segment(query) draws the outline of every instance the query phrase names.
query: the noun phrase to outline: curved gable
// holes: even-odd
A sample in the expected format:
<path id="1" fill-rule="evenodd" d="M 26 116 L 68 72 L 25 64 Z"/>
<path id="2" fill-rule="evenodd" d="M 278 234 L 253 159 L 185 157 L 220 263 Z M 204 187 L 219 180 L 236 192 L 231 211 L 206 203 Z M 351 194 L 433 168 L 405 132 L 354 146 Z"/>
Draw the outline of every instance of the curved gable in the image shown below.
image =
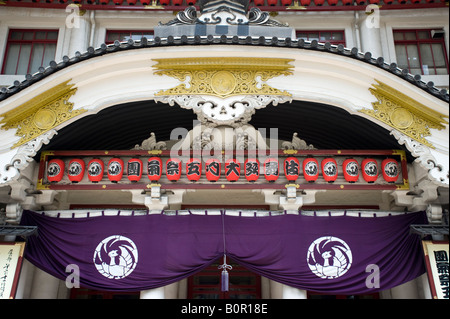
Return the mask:
<path id="1" fill-rule="evenodd" d="M 181 77 L 156 74 L 155 62 L 162 59 L 201 58 L 240 58 L 249 60 L 257 58 L 289 59 L 290 74 L 280 74 L 264 81 L 272 87 L 288 93 L 291 104 L 283 104 L 283 109 L 302 109 L 302 103 L 318 106 L 327 105 L 342 109 L 351 114 L 356 121 L 363 118 L 393 137 L 430 171 L 431 177 L 439 184 L 448 185 L 448 104 L 448 95 L 434 88 L 431 83 L 422 83 L 418 77 L 414 77 L 384 63 L 381 58 L 375 60 L 368 54 L 364 54 L 334 46 L 290 40 L 272 40 L 230 37 L 208 37 L 156 39 L 152 41 L 118 43 L 95 50 L 91 48 L 85 53 L 58 63 L 52 63 L 50 67 L 2 92 L 0 107 L 2 117 L 2 163 L 9 163 L 1 168 L 1 183 L 7 183 L 19 174 L 13 167 L 23 168 L 29 159 L 39 151 L 43 143 L 51 143 L 51 139 L 64 128 L 73 125 L 87 116 L 116 105 L 155 100 L 159 93 L 176 87 L 182 83 Z M 381 108 L 387 103 L 400 111 L 387 122 Z M 58 108 L 51 112 L 37 112 L 48 108 L 49 103 L 45 104 L 45 96 Z M 26 127 L 10 125 L 15 120 L 24 120 L 32 125 Z M 60 86 L 67 82 L 67 90 L 58 95 L 55 88 Z M 277 108 L 271 107 L 270 112 L 276 122 Z M 214 51 L 209 45 L 191 46 L 190 43 L 214 44 Z M 417 118 L 406 126 L 403 118 Z M 176 119 L 168 120 L 174 128 L 178 125 Z M 40 114 L 41 121 L 35 119 L 35 114 Z M 168 113 L 170 118 L 170 106 L 165 105 Z M 283 101 L 271 101 L 275 104 L 287 102 Z M 75 93 L 67 96 L 73 88 Z M 154 102 L 148 102 L 150 109 Z M 25 113 L 16 111 L 26 109 Z M 163 102 L 169 102 L 159 98 Z"/>

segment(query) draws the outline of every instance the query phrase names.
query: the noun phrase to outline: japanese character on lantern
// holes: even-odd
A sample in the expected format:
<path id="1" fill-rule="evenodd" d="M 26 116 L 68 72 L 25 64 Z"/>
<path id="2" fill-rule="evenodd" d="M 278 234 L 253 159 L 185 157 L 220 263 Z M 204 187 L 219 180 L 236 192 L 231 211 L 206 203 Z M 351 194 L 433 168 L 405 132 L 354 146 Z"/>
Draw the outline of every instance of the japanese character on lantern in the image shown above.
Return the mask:
<path id="1" fill-rule="evenodd" d="M 158 157 L 152 157 L 148 159 L 147 164 L 147 174 L 150 181 L 155 182 L 159 180 L 162 174 L 162 160 Z"/>
<path id="2" fill-rule="evenodd" d="M 256 159 L 247 159 L 245 162 L 245 176 L 247 180 L 251 182 L 255 182 L 259 177 L 259 161 Z"/>
<path id="3" fill-rule="evenodd" d="M 300 164 L 299 160 L 295 157 L 289 157 L 284 160 L 284 172 L 286 177 L 289 182 L 293 182 L 299 177 L 300 171 Z"/>
<path id="4" fill-rule="evenodd" d="M 169 180 L 174 182 L 178 180 L 181 176 L 181 161 L 175 158 L 171 158 L 166 161 L 166 175 Z"/>
<path id="5" fill-rule="evenodd" d="M 273 182 L 278 179 L 279 175 L 278 162 L 278 160 L 273 158 L 269 158 L 265 160 L 264 165 L 264 172 L 266 180 L 270 181 L 268 182 Z"/>
<path id="6" fill-rule="evenodd" d="M 191 158 L 186 164 L 186 173 L 188 180 L 193 181 L 195 181 L 194 182 L 199 180 L 201 176 L 201 169 L 202 169 L 200 160 L 195 158 Z"/>
<path id="7" fill-rule="evenodd" d="M 235 159 L 228 159 L 225 164 L 225 175 L 228 181 L 234 182 L 238 180 L 240 176 L 240 163 Z"/>
<path id="8" fill-rule="evenodd" d="M 130 181 L 134 183 L 140 180 L 142 176 L 143 168 L 143 161 L 138 158 L 133 158 L 128 161 L 127 166 L 127 176 Z"/>
<path id="9" fill-rule="evenodd" d="M 217 181 L 220 177 L 221 165 L 220 161 L 217 159 L 209 159 L 205 164 L 205 174 L 208 180 L 209 181 L 213 182 Z"/>

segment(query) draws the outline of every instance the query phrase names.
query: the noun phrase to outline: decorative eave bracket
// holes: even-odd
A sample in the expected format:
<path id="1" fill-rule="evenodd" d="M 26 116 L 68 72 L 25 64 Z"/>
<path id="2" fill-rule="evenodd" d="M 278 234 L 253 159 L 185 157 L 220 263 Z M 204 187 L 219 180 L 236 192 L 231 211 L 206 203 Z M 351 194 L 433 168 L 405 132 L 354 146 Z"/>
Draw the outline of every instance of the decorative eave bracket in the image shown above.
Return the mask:
<path id="1" fill-rule="evenodd" d="M 13 129 L 17 129 L 15 135 L 20 136 L 20 140 L 14 144 L 11 148 L 15 148 L 28 142 L 53 129 L 64 122 L 72 118 L 81 114 L 87 110 L 80 109 L 78 110 L 73 110 L 74 104 L 68 101 L 76 93 L 77 89 L 73 84 L 68 83 L 72 80 L 68 80 L 42 93 L 23 104 L 1 115 L 0 125 L 3 124 L 1 129 L 6 130 Z"/>
<path id="2" fill-rule="evenodd" d="M 293 100 L 290 93 L 282 91 L 267 84 L 269 79 L 282 75 L 287 76 L 292 74 L 291 59 L 277 58 L 231 57 L 201 57 L 197 58 L 154 59 L 157 63 L 154 67 L 156 75 L 166 75 L 178 79 L 182 83 L 173 88 L 160 91 L 156 95 L 154 100 L 172 105 L 176 103 L 182 108 L 191 109 L 195 112 L 202 124 L 240 126 L 247 123 L 256 109 L 263 108 L 271 103 L 275 105 Z"/>
<path id="3" fill-rule="evenodd" d="M 364 113 L 386 124 L 405 135 L 431 148 L 436 148 L 425 138 L 431 135 L 430 129 L 443 130 L 448 123 L 445 119 L 446 115 L 439 113 L 420 103 L 408 96 L 380 81 L 376 80 L 377 84 L 374 84 L 369 90 L 378 100 L 372 103 L 374 109 L 363 109 L 359 111 Z"/>
<path id="4" fill-rule="evenodd" d="M 439 131 L 448 129 L 448 115 L 443 114 L 432 109 L 388 85 L 375 79 L 376 83 L 369 90 L 378 100 L 372 103 L 373 109 L 361 109 L 360 112 L 382 122 L 392 128 L 391 133 L 397 140 L 400 145 L 405 145 L 412 155 L 417 159 L 414 161 L 428 171 L 428 178 L 438 186 L 449 187 L 449 155 L 448 144 L 446 149 L 442 149 L 442 146 L 436 147 L 427 137 L 432 135 L 430 129 L 434 129 Z"/>

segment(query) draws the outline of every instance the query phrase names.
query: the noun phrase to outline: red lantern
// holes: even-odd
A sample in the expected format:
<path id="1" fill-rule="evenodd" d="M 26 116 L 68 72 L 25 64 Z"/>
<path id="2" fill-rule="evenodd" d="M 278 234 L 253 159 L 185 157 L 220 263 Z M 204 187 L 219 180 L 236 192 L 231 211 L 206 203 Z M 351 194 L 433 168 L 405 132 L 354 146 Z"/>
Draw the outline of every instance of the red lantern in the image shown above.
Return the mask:
<path id="1" fill-rule="evenodd" d="M 64 174 L 65 166 L 65 164 L 63 160 L 59 159 L 53 159 L 48 162 L 47 174 L 47 178 L 49 182 L 57 182 L 61 181 Z"/>
<path id="2" fill-rule="evenodd" d="M 107 173 L 108 177 L 111 182 L 116 183 L 122 179 L 124 168 L 124 163 L 122 159 L 118 158 L 113 158 L 109 161 L 108 166 L 108 168 Z"/>
<path id="3" fill-rule="evenodd" d="M 159 180 L 162 174 L 163 167 L 162 162 L 162 160 L 158 157 L 152 157 L 148 159 L 147 166 L 147 170 L 148 178 L 153 182 L 155 182 Z"/>
<path id="4" fill-rule="evenodd" d="M 247 180 L 251 182 L 255 182 L 259 177 L 259 161 L 256 159 L 247 159 L 245 162 L 245 176 Z"/>
<path id="5" fill-rule="evenodd" d="M 109 2 L 109 0 L 99 0 L 100 2 L 100 4 L 105 5 L 107 5 Z"/>
<path id="6" fill-rule="evenodd" d="M 227 180 L 233 182 L 234 182 L 238 180 L 240 176 L 240 164 L 238 160 L 234 159 L 228 159 L 225 164 L 225 175 Z"/>
<path id="7" fill-rule="evenodd" d="M 187 0 L 187 4 L 191 6 L 195 5 L 196 4 L 196 0 Z"/>
<path id="8" fill-rule="evenodd" d="M 337 179 L 338 175 L 337 161 L 333 158 L 326 158 L 322 160 L 321 165 L 323 178 L 328 182 L 330 183 L 334 182 Z"/>
<path id="9" fill-rule="evenodd" d="M 133 158 L 128 161 L 127 166 L 127 176 L 130 181 L 134 183 L 140 180 L 142 176 L 143 170 L 143 163 L 141 159 L 137 158 Z"/>
<path id="10" fill-rule="evenodd" d="M 284 172 L 286 177 L 289 182 L 295 182 L 295 180 L 299 177 L 300 173 L 300 163 L 298 159 L 294 157 L 289 157 L 284 160 Z"/>
<path id="11" fill-rule="evenodd" d="M 322 6 L 324 4 L 324 0 L 314 0 L 315 5 L 318 6 Z"/>
<path id="12" fill-rule="evenodd" d="M 273 182 L 277 180 L 279 176 L 279 173 L 278 160 L 273 158 L 267 158 L 264 163 L 264 172 L 266 180 L 270 182 Z"/>
<path id="13" fill-rule="evenodd" d="M 182 169 L 180 160 L 176 158 L 169 158 L 166 162 L 166 175 L 168 179 L 169 180 L 173 182 L 178 181 L 180 178 Z"/>
<path id="14" fill-rule="evenodd" d="M 353 0 L 342 0 L 342 4 L 346 6 L 351 5 L 353 4 Z"/>
<path id="15" fill-rule="evenodd" d="M 362 172 L 363 177 L 365 181 L 369 183 L 373 183 L 377 180 L 378 176 L 378 165 L 375 159 L 364 159 L 361 164 Z"/>
<path id="16" fill-rule="evenodd" d="M 328 0 L 328 4 L 331 6 L 335 6 L 338 2 L 338 0 Z"/>
<path id="17" fill-rule="evenodd" d="M 278 1 L 279 0 L 267 0 L 267 4 L 270 6 L 274 6 L 277 5 Z"/>
<path id="18" fill-rule="evenodd" d="M 116 5 L 122 5 L 123 1 L 124 0 L 113 0 L 113 3 Z"/>
<path id="19" fill-rule="evenodd" d="M 263 6 L 264 4 L 264 0 L 254 0 L 254 4 L 257 6 Z"/>
<path id="20" fill-rule="evenodd" d="M 383 160 L 381 165 L 382 167 L 382 173 L 383 177 L 387 182 L 392 183 L 396 182 L 399 176 L 400 171 L 398 166 L 398 162 L 394 159 L 390 158 Z"/>
<path id="21" fill-rule="evenodd" d="M 140 0 L 141 4 L 144 5 L 150 5 L 148 4 L 152 1 L 150 0 Z M 162 4 L 161 1 L 160 3 Z"/>
<path id="22" fill-rule="evenodd" d="M 138 0 L 127 0 L 127 3 L 130 5 L 135 5 L 137 1 Z"/>
<path id="23" fill-rule="evenodd" d="M 186 164 L 186 173 L 188 180 L 195 182 L 199 180 L 201 176 L 202 165 L 200 160 L 196 158 L 191 158 Z"/>
<path id="24" fill-rule="evenodd" d="M 104 162 L 99 159 L 93 159 L 89 161 L 87 171 L 89 180 L 94 183 L 97 183 L 102 180 L 103 176 L 104 168 Z"/>
<path id="25" fill-rule="evenodd" d="M 319 166 L 318 161 L 314 158 L 306 158 L 303 162 L 303 174 L 306 181 L 310 182 L 314 182 L 318 178 L 319 174 Z"/>
<path id="26" fill-rule="evenodd" d="M 182 5 L 183 0 L 172 0 L 172 4 L 176 6 L 178 6 Z"/>
<path id="27" fill-rule="evenodd" d="M 345 180 L 351 183 L 353 183 L 357 181 L 359 177 L 359 166 L 357 161 L 353 159 L 346 159 L 343 163 L 343 171 Z"/>
<path id="28" fill-rule="evenodd" d="M 163 5 L 169 5 L 170 4 L 170 0 L 159 0 L 160 4 Z M 142 1 L 141 2 L 142 4 Z"/>
<path id="29" fill-rule="evenodd" d="M 309 6 L 311 2 L 311 0 L 300 0 L 300 4 L 303 6 Z"/>
<path id="30" fill-rule="evenodd" d="M 207 180 L 213 182 L 217 181 L 220 177 L 221 169 L 221 164 L 219 160 L 217 159 L 209 159 L 205 164 L 205 173 Z"/>
<path id="31" fill-rule="evenodd" d="M 80 182 L 83 178 L 84 176 L 85 164 L 83 160 L 79 159 L 72 159 L 69 163 L 68 173 L 68 177 L 71 182 L 76 183 Z"/>
<path id="32" fill-rule="evenodd" d="M 288 6 L 291 5 L 292 1 L 293 0 L 281 0 L 281 4 L 284 6 Z"/>

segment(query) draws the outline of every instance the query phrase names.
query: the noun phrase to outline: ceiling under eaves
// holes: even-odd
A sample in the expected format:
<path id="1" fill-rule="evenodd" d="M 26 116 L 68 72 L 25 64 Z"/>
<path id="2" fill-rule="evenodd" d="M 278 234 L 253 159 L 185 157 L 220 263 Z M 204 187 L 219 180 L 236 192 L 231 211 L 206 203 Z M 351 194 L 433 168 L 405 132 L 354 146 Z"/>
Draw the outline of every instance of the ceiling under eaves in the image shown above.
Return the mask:
<path id="1" fill-rule="evenodd" d="M 141 101 L 112 106 L 94 115 L 87 116 L 59 130 L 57 135 L 53 137 L 49 144 L 42 147 L 41 151 L 48 150 L 129 150 L 149 137 L 151 132 L 155 133 L 157 141 L 166 141 L 170 139 L 172 130 L 178 128 L 192 129 L 196 117 L 193 111 L 152 101 Z M 361 116 L 353 115 L 339 108 L 323 104 L 300 101 L 294 101 L 290 103 L 280 104 L 276 106 L 270 105 L 263 109 L 257 109 L 250 122 L 256 129 L 265 128 L 269 138 L 270 128 L 278 128 L 278 139 L 290 141 L 296 131 L 301 139 L 319 149 L 356 149 L 360 150 L 377 149 L 404 149 L 408 156 L 408 161 L 412 160 L 411 156 L 388 131 Z"/>

